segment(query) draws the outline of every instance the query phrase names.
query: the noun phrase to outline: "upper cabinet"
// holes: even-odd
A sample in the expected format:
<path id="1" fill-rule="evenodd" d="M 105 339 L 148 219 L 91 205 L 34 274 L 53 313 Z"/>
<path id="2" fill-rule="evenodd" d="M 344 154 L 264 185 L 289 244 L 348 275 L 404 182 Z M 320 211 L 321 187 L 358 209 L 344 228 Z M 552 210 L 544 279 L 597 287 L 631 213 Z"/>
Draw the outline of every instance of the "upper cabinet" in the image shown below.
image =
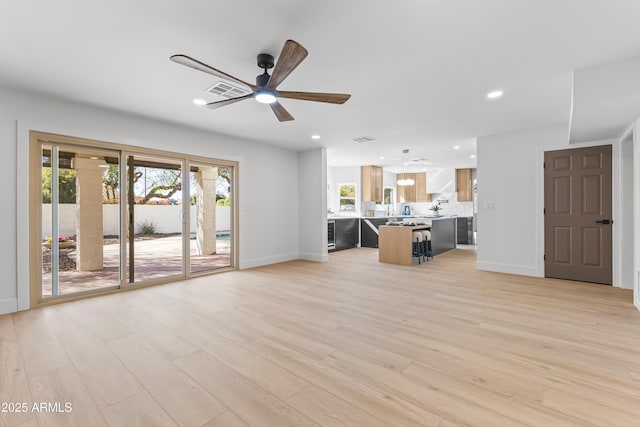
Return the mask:
<path id="1" fill-rule="evenodd" d="M 427 173 L 405 173 L 403 174 L 397 174 L 397 180 L 406 179 L 410 179 L 414 181 L 414 185 L 397 185 L 397 197 L 399 203 L 430 202 L 432 201 L 431 194 L 427 193 Z"/>
<path id="2" fill-rule="evenodd" d="M 454 169 L 439 169 L 441 170 L 430 171 L 427 182 L 427 193 L 432 194 L 448 193 L 452 193 L 456 191 L 455 186 L 455 180 L 456 178 Z"/>
<path id="3" fill-rule="evenodd" d="M 415 173 L 415 180 L 416 202 L 432 202 L 432 195 L 427 193 L 427 173 L 426 172 L 422 173 Z"/>
<path id="4" fill-rule="evenodd" d="M 456 169 L 456 182 L 457 200 L 460 202 L 469 201 L 473 201 L 472 169 L 468 168 L 464 169 Z"/>
<path id="5" fill-rule="evenodd" d="M 382 203 L 383 199 L 383 172 L 382 167 L 369 165 L 361 167 L 362 191 L 362 201 L 371 202 Z"/>
<path id="6" fill-rule="evenodd" d="M 416 193 L 415 174 L 411 173 L 400 173 L 396 175 L 397 181 L 408 179 L 414 180 L 414 185 L 397 185 L 397 199 L 399 203 L 412 203 L 416 202 Z"/>

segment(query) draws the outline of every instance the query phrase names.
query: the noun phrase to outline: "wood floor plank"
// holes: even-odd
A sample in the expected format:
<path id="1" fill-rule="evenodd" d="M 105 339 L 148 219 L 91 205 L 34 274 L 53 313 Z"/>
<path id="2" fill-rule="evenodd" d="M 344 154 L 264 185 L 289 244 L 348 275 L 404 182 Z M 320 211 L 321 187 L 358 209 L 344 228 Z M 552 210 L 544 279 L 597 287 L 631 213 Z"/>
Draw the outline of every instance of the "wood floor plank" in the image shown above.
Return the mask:
<path id="1" fill-rule="evenodd" d="M 246 423 L 231 411 L 227 411 L 213 420 L 202 426 L 203 427 L 250 427 Z"/>
<path id="2" fill-rule="evenodd" d="M 71 361 L 66 353 L 57 336 L 51 329 L 41 310 L 30 310 L 32 311 L 21 312 L 13 315 L 16 334 L 20 348 L 23 362 L 28 377 L 40 376 L 49 372 L 57 370 L 63 367 L 71 365 Z"/>
<path id="3" fill-rule="evenodd" d="M 156 401 L 145 391 L 141 391 L 133 396 L 103 409 L 102 412 L 107 422 L 110 427 L 147 427 L 151 426 L 158 427 L 177 427 L 177 425 Z"/>
<path id="4" fill-rule="evenodd" d="M 478 271 L 474 251 L 458 249 L 440 255 L 427 263 L 409 267 L 378 263 L 376 249 L 362 248 L 330 253 L 328 263 L 294 261 L 216 275 L 7 315 L 0 317 L 0 400 L 17 399 L 38 402 L 71 401 L 74 411 L 68 414 L 34 413 L 0 419 L 0 425 L 160 425 L 229 426 L 370 425 L 451 427 L 456 426 L 623 426 L 640 424 L 640 314 L 632 304 L 632 292 L 608 286 Z"/>
<path id="5" fill-rule="evenodd" d="M 583 397 L 559 391 L 550 388 L 545 391 L 543 403 L 547 407 L 552 408 L 571 416 L 581 420 L 585 424 L 589 423 L 597 425 L 616 427 L 624 427 L 640 425 L 640 417 L 632 415 L 625 411 L 614 409 L 595 400 L 586 399 Z"/>
<path id="6" fill-rule="evenodd" d="M 347 373 L 368 384 L 396 394 L 402 399 L 412 403 L 440 416 L 468 426 L 485 426 L 493 423 L 497 425 L 522 426 L 528 425 L 524 422 L 499 413 L 492 409 L 468 400 L 467 396 L 458 394 L 442 389 L 437 382 L 430 382 L 418 381 L 400 374 L 385 369 L 348 354 L 337 351 L 325 359 L 326 364 L 346 374 Z"/>
<path id="7" fill-rule="evenodd" d="M 254 383 L 268 391 L 279 398 L 285 400 L 305 387 L 308 383 L 299 377 L 283 369 L 257 354 L 242 347 L 227 339 L 211 334 L 212 339 L 204 346 L 204 350 Z"/>
<path id="8" fill-rule="evenodd" d="M 318 424 L 246 378 L 205 352 L 198 352 L 177 360 L 173 362 L 182 369 L 207 390 L 222 401 L 226 406 L 251 426 L 271 426 L 288 427 L 317 426 Z"/>
<path id="9" fill-rule="evenodd" d="M 28 403 L 32 402 L 31 395 L 27 382 L 26 374 L 19 347 L 18 341 L 13 323 L 13 318 L 9 316 L 0 316 L 0 404 L 19 403 L 23 402 Z M 35 420 L 35 414 L 29 410 L 25 412 L 18 412 L 10 410 L 12 408 L 2 408 L 7 410 L 7 412 L 0 410 L 0 425 L 10 427 L 20 425 Z"/>
<path id="10" fill-rule="evenodd" d="M 131 335 L 108 342 L 108 345 L 117 356 L 131 371 L 137 379 L 149 393 L 170 415 L 177 424 L 183 426 L 199 426 L 222 414 L 226 409 L 222 403 L 197 384 L 194 380 L 178 369 L 158 351 L 153 348 L 141 337 L 137 335 Z"/>
<path id="11" fill-rule="evenodd" d="M 67 342 L 64 346 L 75 367 L 98 407 L 102 408 L 127 398 L 142 391 L 142 386 L 129 370 L 116 356 L 103 341 L 94 336 L 90 337 L 84 336 L 76 340 Z"/>
<path id="12" fill-rule="evenodd" d="M 551 425 L 555 427 L 574 427 L 583 423 L 577 418 L 566 416 L 562 413 L 542 407 L 535 401 L 524 400 L 509 394 L 497 393 L 481 384 L 462 380 L 456 376 L 450 375 L 439 370 L 419 364 L 413 364 L 403 374 L 416 382 L 433 385 L 438 388 L 480 406 L 491 410 L 510 418 L 522 420 L 526 425 L 545 427 Z"/>
<path id="13" fill-rule="evenodd" d="M 287 400 L 288 403 L 323 426 L 332 427 L 360 426 L 379 427 L 389 427 L 389 424 L 385 423 L 345 401 L 320 388 L 313 385 L 309 385 Z"/>
<path id="14" fill-rule="evenodd" d="M 440 421 L 441 417 L 390 392 L 381 388 L 376 385 L 360 381 L 350 373 L 344 373 L 328 366 L 324 363 L 294 351 L 276 342 L 263 338 L 246 345 L 265 357 L 269 357 L 272 362 L 304 378 L 311 383 L 330 392 L 360 409 L 391 425 L 400 425 L 408 427 L 421 426 L 437 426 Z"/>
<path id="15" fill-rule="evenodd" d="M 58 405 L 58 409 L 52 411 L 46 410 L 35 412 L 40 426 L 107 426 L 105 419 L 90 395 L 78 373 L 72 366 L 66 366 L 57 370 L 49 371 L 42 375 L 28 378 L 34 404 L 49 404 Z M 70 404 L 70 411 L 67 411 L 66 404 Z"/>

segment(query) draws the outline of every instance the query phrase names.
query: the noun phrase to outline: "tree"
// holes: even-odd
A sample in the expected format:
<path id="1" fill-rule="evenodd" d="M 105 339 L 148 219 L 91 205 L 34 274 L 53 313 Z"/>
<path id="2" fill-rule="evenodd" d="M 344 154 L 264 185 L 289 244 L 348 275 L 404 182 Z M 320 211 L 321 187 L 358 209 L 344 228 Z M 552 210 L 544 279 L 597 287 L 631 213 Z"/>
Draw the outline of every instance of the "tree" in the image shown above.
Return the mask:
<path id="1" fill-rule="evenodd" d="M 59 203 L 65 203 L 76 204 L 76 171 L 72 169 L 64 169 L 62 167 L 59 171 L 59 195 L 58 199 Z M 50 167 L 42 167 L 42 203 L 51 203 L 52 193 L 51 184 L 52 172 Z"/>
<path id="2" fill-rule="evenodd" d="M 166 199 L 170 199 L 174 194 L 182 189 L 181 182 L 181 171 L 161 168 L 137 168 L 134 177 L 134 194 L 142 196 L 141 204 L 145 204 L 154 198 Z M 139 179 L 145 177 L 141 183 Z"/>
<path id="3" fill-rule="evenodd" d="M 115 164 L 108 164 L 104 171 L 103 176 L 103 201 L 106 203 L 116 203 L 120 200 L 119 193 L 119 165 Z"/>
<path id="4" fill-rule="evenodd" d="M 182 190 L 181 179 L 181 170 L 147 167 L 135 167 L 133 179 L 134 185 L 134 194 L 136 203 L 145 204 L 154 199 L 161 199 L 170 200 L 178 192 Z M 109 164 L 104 168 L 103 177 L 103 203 L 117 203 L 120 199 L 119 187 L 120 183 L 120 169 L 118 164 Z M 76 203 L 76 173 L 74 169 L 60 169 L 59 170 L 59 203 Z M 51 167 L 42 167 L 42 183 L 43 203 L 51 203 Z M 227 183 L 225 190 L 229 188 L 230 182 L 230 170 L 226 168 L 220 168 L 220 178 Z M 228 197 L 225 193 L 221 192 L 222 199 Z"/>

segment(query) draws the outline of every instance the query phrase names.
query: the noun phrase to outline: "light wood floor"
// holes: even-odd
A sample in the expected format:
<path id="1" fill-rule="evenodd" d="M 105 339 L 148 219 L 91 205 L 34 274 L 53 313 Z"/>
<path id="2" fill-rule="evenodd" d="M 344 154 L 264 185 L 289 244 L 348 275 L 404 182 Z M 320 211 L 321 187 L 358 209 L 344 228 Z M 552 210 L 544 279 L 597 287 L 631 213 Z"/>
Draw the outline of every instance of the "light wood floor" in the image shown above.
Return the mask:
<path id="1" fill-rule="evenodd" d="M 356 249 L 331 254 L 329 263 L 292 262 L 59 305 L 0 317 L 0 402 L 71 402 L 72 413 L 31 412 L 19 414 L 0 413 L 1 426 L 274 426 L 525 426 L 640 426 L 640 314 L 632 306 L 631 292 L 600 285 L 530 278 L 475 271 L 474 251 L 454 250 L 420 266 L 406 267 L 378 264 L 376 250 Z"/>

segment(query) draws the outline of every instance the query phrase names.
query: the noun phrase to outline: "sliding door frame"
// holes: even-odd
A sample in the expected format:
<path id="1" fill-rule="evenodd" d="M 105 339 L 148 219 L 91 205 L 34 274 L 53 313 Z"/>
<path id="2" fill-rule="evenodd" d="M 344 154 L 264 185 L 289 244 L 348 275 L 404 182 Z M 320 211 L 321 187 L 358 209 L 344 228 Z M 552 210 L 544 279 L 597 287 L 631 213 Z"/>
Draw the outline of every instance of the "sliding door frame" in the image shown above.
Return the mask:
<path id="1" fill-rule="evenodd" d="M 229 271 L 238 269 L 239 240 L 238 219 L 238 185 L 239 163 L 234 161 L 132 146 L 122 144 L 29 130 L 29 139 L 29 278 L 30 308 L 37 307 L 136 289 Z M 183 201 L 182 235 L 183 239 L 183 274 L 135 283 L 128 283 L 128 273 L 125 269 L 127 257 L 123 255 L 128 248 L 127 242 L 129 223 L 127 202 L 120 201 L 120 278 L 118 286 L 44 298 L 42 296 L 42 215 L 41 146 L 42 142 L 47 143 L 109 150 L 119 152 L 120 164 L 120 195 L 126 194 L 127 190 L 126 182 L 127 155 L 138 155 L 167 158 L 179 161 L 181 165 Z M 230 266 L 192 273 L 190 269 L 189 236 L 191 207 L 189 201 L 190 181 L 189 166 L 192 162 L 231 168 L 231 192 L 232 206 L 231 221 Z"/>

